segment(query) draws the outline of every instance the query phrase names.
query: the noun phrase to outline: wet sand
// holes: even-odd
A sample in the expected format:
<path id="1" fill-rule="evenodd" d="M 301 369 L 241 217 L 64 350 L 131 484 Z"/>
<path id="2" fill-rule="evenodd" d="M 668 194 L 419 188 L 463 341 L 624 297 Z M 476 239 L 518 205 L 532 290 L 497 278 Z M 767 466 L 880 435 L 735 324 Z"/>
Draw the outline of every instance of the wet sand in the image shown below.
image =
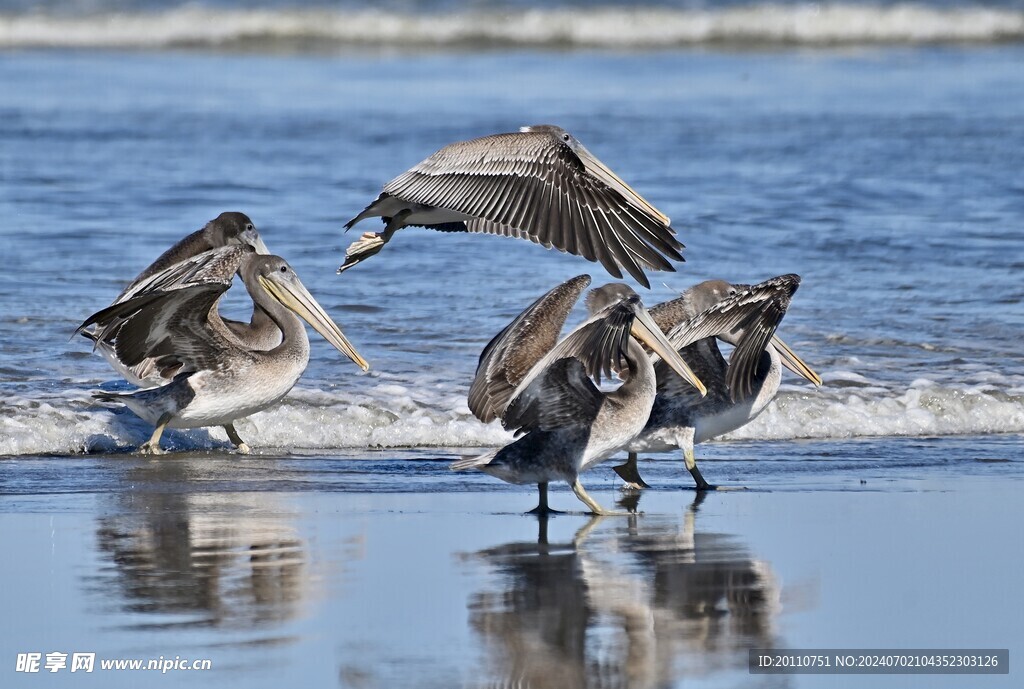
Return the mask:
<path id="1" fill-rule="evenodd" d="M 905 687 L 1018 686 L 1012 667 L 1024 645 L 1019 586 L 1023 558 L 1020 437 L 790 444 L 785 452 L 772 444 L 772 461 L 757 461 L 767 443 L 712 444 L 703 451 L 705 476 L 729 484 L 747 483 L 749 489 L 696 496 L 678 461 L 666 457 L 640 465 L 654 488 L 639 496 L 640 516 L 596 519 L 574 513 L 541 520 L 520 514 L 535 504 L 535 490 L 448 472 L 449 451 L 285 457 L 208 453 L 149 459 L 128 455 L 0 460 L 0 524 L 8 554 L 0 565 L 5 592 L 0 601 L 0 686 L 495 687 Z M 889 676 L 752 676 L 746 670 L 748 648 L 1010 648 L 1011 675 L 985 677 Z M 18 652 L 96 652 L 94 673 L 15 673 Z M 210 658 L 209 671 L 101 671 L 99 659 Z M 624 498 L 608 465 L 585 476 L 590 494 L 607 507 Z M 582 507 L 563 485 L 552 490 L 552 507 L 578 511 Z M 899 458 L 884 457 L 896 445 Z"/>

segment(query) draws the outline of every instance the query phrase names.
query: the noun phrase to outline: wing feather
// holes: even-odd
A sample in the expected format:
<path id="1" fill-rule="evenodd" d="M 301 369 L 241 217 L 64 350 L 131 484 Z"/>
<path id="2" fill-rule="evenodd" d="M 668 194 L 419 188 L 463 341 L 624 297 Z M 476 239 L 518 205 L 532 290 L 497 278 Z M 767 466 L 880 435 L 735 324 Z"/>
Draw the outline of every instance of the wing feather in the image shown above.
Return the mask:
<path id="1" fill-rule="evenodd" d="M 524 238 L 601 263 L 610 274 L 620 277 L 623 268 L 641 283 L 650 286 L 642 269 L 672 270 L 669 260 L 682 261 L 681 245 L 664 215 L 621 185 L 592 173 L 573 149 L 550 130 L 538 130 L 494 135 L 448 145 L 384 186 L 384 193 L 414 204 L 446 209 L 488 222 L 486 232 Z"/>
<path id="2" fill-rule="evenodd" d="M 256 254 L 251 246 L 233 245 L 210 250 L 171 265 L 139 282 L 129 296 L 87 318 L 79 327 L 79 331 L 93 324 L 97 325 L 96 340 L 112 350 L 117 359 L 128 367 L 155 365 L 163 377 L 172 377 L 177 373 L 216 367 L 226 342 L 210 325 L 211 320 L 221 320 L 216 313 L 217 302 L 230 286 L 235 274 L 247 256 Z"/>
<path id="3" fill-rule="evenodd" d="M 534 430 L 552 431 L 572 427 L 590 428 L 599 411 L 604 397 L 588 376 L 583 364 L 578 359 L 570 357 L 558 360 L 544 370 L 543 375 L 534 380 L 510 405 L 502 421 L 506 429 L 525 433 Z"/>
<path id="4" fill-rule="evenodd" d="M 512 405 L 517 397 L 530 387 L 534 381 L 544 376 L 547 369 L 560 359 L 574 358 L 580 361 L 586 374 L 600 384 L 601 376 L 610 377 L 616 371 L 626 369 L 626 356 L 631 327 L 635 314 L 630 306 L 622 302 L 617 302 L 601 310 L 571 332 L 532 367 L 526 376 L 513 392 L 508 407 Z"/>
<path id="5" fill-rule="evenodd" d="M 468 403 L 475 416 L 486 423 L 502 416 L 514 391 L 539 360 L 557 344 L 559 334 L 572 308 L 583 291 L 590 283 L 590 275 L 580 275 L 557 286 L 531 304 L 489 342 L 481 354 L 475 376 L 470 388 Z"/>
<path id="6" fill-rule="evenodd" d="M 754 379 L 761 356 L 789 307 L 790 301 L 800 282 L 799 276 L 790 274 L 772 278 L 720 301 L 691 319 L 683 321 L 668 333 L 669 342 L 679 351 L 693 343 L 709 337 L 718 337 L 741 331 L 742 335 L 731 356 L 727 376 L 729 390 L 734 400 L 742 399 L 751 394 Z M 676 375 L 663 366 L 657 369 L 666 376 Z"/>

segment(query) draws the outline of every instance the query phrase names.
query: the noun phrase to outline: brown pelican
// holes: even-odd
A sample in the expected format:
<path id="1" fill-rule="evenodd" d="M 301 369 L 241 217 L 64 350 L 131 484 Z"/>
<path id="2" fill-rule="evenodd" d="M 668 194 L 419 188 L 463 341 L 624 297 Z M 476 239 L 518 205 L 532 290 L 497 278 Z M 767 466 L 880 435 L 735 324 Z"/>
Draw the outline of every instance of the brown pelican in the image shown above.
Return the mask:
<path id="1" fill-rule="evenodd" d="M 175 264 L 215 248 L 237 245 L 247 245 L 253 247 L 257 253 L 264 254 L 270 253 L 249 217 L 239 212 L 224 212 L 201 228 L 185 237 L 166 251 L 144 270 L 119 294 L 112 304 L 118 304 L 131 298 L 140 287 L 152 276 L 169 268 Z M 81 331 L 82 335 L 93 341 L 96 348 L 116 371 L 129 382 L 140 387 L 154 387 L 165 383 L 152 359 L 147 359 L 132 367 L 125 366 L 117 357 L 112 344 L 117 331 L 109 333 L 106 340 L 97 340 L 95 332 Z M 249 324 L 223 318 L 230 332 L 244 344 L 254 349 L 268 350 L 280 343 L 281 333 L 270 317 L 255 303 Z"/>
<path id="2" fill-rule="evenodd" d="M 129 298 L 90 316 L 78 329 L 97 324 L 97 338 L 105 341 L 112 332 L 116 357 L 128 367 L 152 358 L 160 376 L 171 381 L 164 386 L 125 393 L 95 393 L 97 399 L 121 403 L 156 427 L 152 436 L 139 451 L 160 455 L 159 439 L 165 427 L 188 428 L 222 425 L 240 452 L 249 452 L 233 425 L 234 421 L 276 404 L 290 391 L 308 364 L 309 342 L 297 313 L 333 345 L 365 370 L 369 367 L 281 257 L 257 254 L 250 246 L 227 246 L 181 261 L 147 278 Z M 242 345 L 220 318 L 216 305 L 238 272 L 254 303 L 264 311 L 282 333 L 280 344 L 266 352 Z"/>
<path id="3" fill-rule="evenodd" d="M 551 480 L 564 479 L 594 514 L 615 514 L 604 509 L 586 493 L 578 474 L 618 451 L 645 426 L 655 395 L 655 367 L 639 342 L 646 344 L 676 371 L 703 393 L 703 386 L 684 363 L 645 310 L 638 295 L 626 285 L 617 282 L 589 292 L 586 302 L 591 317 L 556 345 L 555 341 L 573 303 L 591 281 L 586 274 L 561 284 L 533 303 L 487 345 L 481 356 L 469 398 L 470 409 L 482 420 L 501 418 L 505 428 L 526 434 L 500 450 L 452 463 L 452 470 L 478 469 L 514 484 L 537 483 L 540 496 L 536 514 L 548 513 L 547 485 Z M 609 378 L 615 371 L 625 381 L 612 392 L 598 390 L 602 374 Z"/>
<path id="4" fill-rule="evenodd" d="M 692 287 L 676 299 L 653 307 L 650 314 L 683 358 L 707 386 L 709 394 L 699 398 L 660 362 L 656 365 L 658 393 L 645 429 L 627 447 L 629 454 L 626 463 L 614 468 L 630 487 L 646 487 L 637 470 L 637 453 L 643 451 L 662 452 L 681 447 L 687 468 L 695 480 L 697 490 L 714 489 L 703 477 L 696 465 L 694 445 L 742 427 L 760 414 L 777 393 L 781 380 L 782 365 L 819 387 L 822 379 L 775 334 L 800 282 L 799 276 L 790 274 L 772 278 L 756 285 L 734 285 L 721 280 L 710 280 Z M 716 338 L 735 346 L 728 364 L 721 354 Z"/>
<path id="5" fill-rule="evenodd" d="M 682 262 L 682 244 L 676 239 L 669 218 L 648 203 L 565 130 L 550 124 L 524 127 L 518 132 L 497 134 L 446 146 L 385 185 L 378 199 L 346 224 L 346 230 L 367 217 L 382 217 L 387 225 L 382 233 L 366 233 L 349 247 L 339 273 L 377 253 L 399 228 L 412 225 L 447 231 L 463 231 L 521 238 L 598 262 L 613 276 L 622 278 L 621 268 L 649 289 L 644 269 L 674 271 L 669 259 Z"/>

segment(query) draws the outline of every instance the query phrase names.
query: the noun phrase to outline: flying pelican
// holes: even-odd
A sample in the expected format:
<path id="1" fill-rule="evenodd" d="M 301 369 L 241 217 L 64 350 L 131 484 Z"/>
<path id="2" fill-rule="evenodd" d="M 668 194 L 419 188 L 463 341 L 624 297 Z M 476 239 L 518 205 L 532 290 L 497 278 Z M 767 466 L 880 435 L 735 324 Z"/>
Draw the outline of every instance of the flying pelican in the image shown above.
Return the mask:
<path id="1" fill-rule="evenodd" d="M 150 277 L 165 270 L 178 263 L 212 249 L 226 246 L 247 245 L 253 247 L 258 254 L 270 253 L 249 217 L 239 212 L 224 212 L 201 228 L 185 237 L 166 251 L 144 270 L 119 294 L 112 304 L 118 304 L 131 298 Z M 81 331 L 82 335 L 93 341 L 95 347 L 104 357 L 114 370 L 132 384 L 142 387 L 155 387 L 168 382 L 160 377 L 159 372 L 152 359 L 146 359 L 135 366 L 128 367 L 117 358 L 113 344 L 117 331 L 108 333 L 106 340 L 97 340 L 95 332 Z M 244 344 L 254 349 L 269 350 L 281 342 L 281 332 L 267 314 L 255 303 L 249 324 L 223 318 L 230 332 Z"/>
<path id="2" fill-rule="evenodd" d="M 649 313 L 682 357 L 708 387 L 708 395 L 699 398 L 660 362 L 655 365 L 659 390 L 645 429 L 628 446 L 628 462 L 614 468 L 631 488 L 647 487 L 637 470 L 637 453 L 642 451 L 663 452 L 678 448 L 683 450 L 685 464 L 695 481 L 697 490 L 715 489 L 703 477 L 696 464 L 694 445 L 740 428 L 760 414 L 776 395 L 781 381 L 782 365 L 819 387 L 822 379 L 775 334 L 800 283 L 800 276 L 790 274 L 772 278 L 756 285 L 736 285 L 720 280 L 705 281 L 689 289 L 676 299 L 654 306 Z M 728 364 L 721 354 L 716 338 L 735 346 Z"/>
<path id="3" fill-rule="evenodd" d="M 501 417 L 504 428 L 526 434 L 500 450 L 451 464 L 454 471 L 476 468 L 514 484 L 537 483 L 540 503 L 533 513 L 548 514 L 547 487 L 551 480 L 564 479 L 595 515 L 611 515 L 586 493 L 578 475 L 622 448 L 647 422 L 656 392 L 654 366 L 640 343 L 645 343 L 702 393 L 704 387 L 671 346 L 644 308 L 639 296 L 625 284 L 615 283 L 590 291 L 586 303 L 591 317 L 556 345 L 555 340 L 572 306 L 591 280 L 584 274 L 561 284 L 534 302 L 493 339 L 482 352 L 469 397 L 470 410 L 483 421 Z M 613 371 L 625 380 L 615 391 L 603 392 L 598 389 L 602 375 L 610 377 Z"/>
<path id="4" fill-rule="evenodd" d="M 309 341 L 297 314 L 364 370 L 369 367 L 283 259 L 273 255 L 259 255 L 250 246 L 226 246 L 186 259 L 150 276 L 131 297 L 90 316 L 78 329 L 96 324 L 99 341 L 114 332 L 113 344 L 118 360 L 130 367 L 152 358 L 162 378 L 172 381 L 162 386 L 125 393 L 97 393 L 93 396 L 103 401 L 122 403 L 155 427 L 152 437 L 139 448 L 142 453 L 163 454 L 159 442 L 164 428 L 191 428 L 221 425 L 240 452 L 250 451 L 233 426 L 234 421 L 276 404 L 290 391 L 308 365 Z M 254 303 L 265 312 L 282 334 L 281 343 L 266 352 L 242 345 L 219 316 L 217 305 L 238 272 Z"/>
<path id="5" fill-rule="evenodd" d="M 521 238 L 598 262 L 612 275 L 621 279 L 623 268 L 645 287 L 651 287 L 643 269 L 675 271 L 669 260 L 682 261 L 682 244 L 675 238 L 670 219 L 647 202 L 565 130 L 551 124 L 522 127 L 519 132 L 498 134 L 450 144 L 385 185 L 379 198 L 346 224 L 347 230 L 365 218 L 382 216 L 387 225 L 382 233 L 367 232 L 349 247 L 339 273 L 375 254 L 404 226 L 421 226 L 443 231 L 461 231 Z"/>

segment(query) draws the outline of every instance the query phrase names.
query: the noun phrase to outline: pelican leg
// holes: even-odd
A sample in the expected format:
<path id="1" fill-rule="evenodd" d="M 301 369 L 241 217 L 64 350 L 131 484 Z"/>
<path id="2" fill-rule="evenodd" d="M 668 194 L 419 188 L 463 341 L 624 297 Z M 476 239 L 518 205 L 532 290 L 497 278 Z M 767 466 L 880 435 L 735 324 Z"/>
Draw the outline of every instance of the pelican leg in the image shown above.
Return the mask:
<path id="1" fill-rule="evenodd" d="M 576 497 L 589 507 L 593 514 L 599 516 L 631 516 L 632 513 L 626 512 L 619 512 L 607 510 L 600 506 L 585 490 L 578 476 L 571 486 Z"/>
<path id="2" fill-rule="evenodd" d="M 340 266 L 337 272 L 340 273 L 354 266 L 380 251 L 398 229 L 404 226 L 405 221 L 412 212 L 412 209 L 403 209 L 390 219 L 382 233 L 366 232 L 356 241 L 351 244 L 346 251 L 344 263 Z"/>
<path id="3" fill-rule="evenodd" d="M 172 418 L 171 413 L 165 413 L 159 418 L 154 431 L 149 440 L 139 447 L 139 452 L 143 454 L 152 455 L 161 455 L 166 453 L 160 446 L 160 439 L 166 426 Z"/>
<path id="4" fill-rule="evenodd" d="M 232 422 L 223 426 L 228 436 L 229 440 L 236 448 L 239 453 L 246 454 L 250 454 L 250 448 L 240 437 Z"/>
<path id="5" fill-rule="evenodd" d="M 726 487 L 709 484 L 703 477 L 696 465 L 693 449 L 691 448 L 683 451 L 687 467 L 694 479 L 696 484 L 696 489 L 698 492 L 707 491 L 737 491 L 748 490 L 743 486 L 730 486 Z"/>
<path id="6" fill-rule="evenodd" d="M 696 464 L 694 449 L 692 447 L 684 448 L 684 461 L 687 469 L 695 481 L 697 491 L 715 490 L 718 488 L 710 484 L 704 479 Z"/>
<path id="7" fill-rule="evenodd" d="M 692 428 L 686 428 L 676 435 L 676 440 L 677 446 L 683 450 L 684 460 L 685 465 L 695 482 L 697 491 L 716 490 L 716 487 L 708 483 L 703 477 L 696 464 L 694 448 L 695 430 Z"/>
<path id="8" fill-rule="evenodd" d="M 539 505 L 526 513 L 540 516 L 544 516 L 552 514 L 563 514 L 564 512 L 550 509 L 548 505 L 548 482 L 542 482 L 537 484 L 538 486 L 539 498 Z"/>
<path id="9" fill-rule="evenodd" d="M 626 463 L 612 467 L 617 475 L 625 481 L 623 489 L 634 490 L 639 490 L 650 487 L 643 479 L 638 472 L 637 457 L 637 453 L 629 452 Z"/>

